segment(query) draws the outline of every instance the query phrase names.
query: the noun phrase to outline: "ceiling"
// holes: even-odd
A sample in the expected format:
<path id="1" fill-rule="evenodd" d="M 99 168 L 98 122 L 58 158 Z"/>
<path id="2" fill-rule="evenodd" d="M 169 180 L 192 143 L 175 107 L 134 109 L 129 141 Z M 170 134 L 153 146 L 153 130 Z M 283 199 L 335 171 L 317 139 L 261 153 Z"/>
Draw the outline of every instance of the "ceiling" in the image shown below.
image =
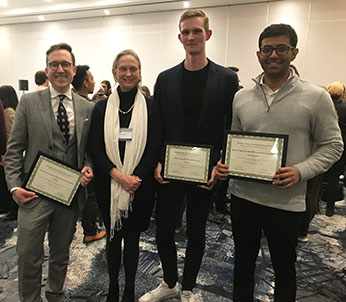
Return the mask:
<path id="1" fill-rule="evenodd" d="M 49 21 L 97 17 L 109 15 L 115 15 L 141 13 L 149 12 L 186 9 L 185 3 L 188 2 L 190 8 L 197 7 L 204 7 L 230 5 L 235 5 L 251 3 L 277 1 L 281 0 L 193 0 L 189 1 L 169 0 L 150 0 L 148 1 L 142 0 L 77 0 L 73 1 L 61 0 L 0 0 L 0 25 L 20 23 L 27 23 Z"/>

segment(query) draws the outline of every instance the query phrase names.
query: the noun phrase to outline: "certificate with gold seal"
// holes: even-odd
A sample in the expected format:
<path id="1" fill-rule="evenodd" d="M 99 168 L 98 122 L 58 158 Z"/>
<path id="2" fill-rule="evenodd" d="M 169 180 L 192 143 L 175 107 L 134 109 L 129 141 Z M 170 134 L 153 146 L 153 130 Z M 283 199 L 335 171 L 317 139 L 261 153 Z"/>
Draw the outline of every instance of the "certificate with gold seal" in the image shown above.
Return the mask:
<path id="1" fill-rule="evenodd" d="M 224 163 L 229 167 L 229 174 L 231 178 L 236 178 L 263 182 L 272 182 L 272 178 L 277 170 L 286 164 L 286 158 L 288 142 L 288 135 L 283 134 L 261 133 L 229 131 L 225 131 L 225 140 L 223 154 Z"/>
<path id="2" fill-rule="evenodd" d="M 201 184 L 207 184 L 211 173 L 211 160 L 212 146 L 168 143 L 165 143 L 163 166 L 163 173 L 162 173 L 164 180 L 171 180 L 185 182 L 189 182 Z"/>
<path id="3" fill-rule="evenodd" d="M 61 203 L 68 206 L 70 205 L 79 186 L 82 175 L 79 171 L 63 162 L 48 155 L 38 151 L 33 164 L 23 184 L 24 188 L 47 198 Z"/>

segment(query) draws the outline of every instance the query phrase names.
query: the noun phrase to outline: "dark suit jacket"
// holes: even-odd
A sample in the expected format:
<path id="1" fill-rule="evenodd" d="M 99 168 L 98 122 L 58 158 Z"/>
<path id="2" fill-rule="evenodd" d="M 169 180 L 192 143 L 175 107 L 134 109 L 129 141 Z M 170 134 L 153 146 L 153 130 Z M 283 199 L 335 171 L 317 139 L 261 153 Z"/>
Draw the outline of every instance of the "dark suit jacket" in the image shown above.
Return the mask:
<path id="1" fill-rule="evenodd" d="M 238 79 L 235 73 L 228 69 L 209 61 L 210 63 L 204 95 L 201 108 L 196 137 L 191 143 L 209 145 L 213 145 L 212 163 L 214 166 L 220 157 L 220 153 L 223 143 L 224 129 L 231 126 L 233 96 L 238 89 Z M 184 119 L 182 89 L 182 74 L 184 61 L 178 65 L 161 73 L 158 77 L 155 87 L 154 98 L 154 107 L 160 117 L 161 131 L 161 144 L 165 141 L 179 143 L 184 143 Z"/>
<path id="2" fill-rule="evenodd" d="M 146 229 L 148 226 L 154 202 L 154 180 L 153 175 L 158 159 L 160 150 L 158 140 L 158 126 L 151 110 L 151 101 L 147 98 L 148 120 L 147 143 L 141 161 L 132 173 L 142 179 L 142 183 L 136 193 L 132 205 L 133 210 L 129 213 L 129 217 L 126 221 L 130 228 L 135 228 L 141 231 Z M 88 149 L 90 153 L 94 168 L 95 182 L 95 190 L 98 203 L 103 216 L 106 227 L 109 229 L 110 223 L 109 211 L 110 205 L 110 177 L 109 173 L 112 168 L 116 167 L 109 159 L 105 151 L 104 132 L 104 123 L 105 111 L 108 99 L 104 99 L 97 102 L 93 110 L 92 121 L 89 134 Z"/>

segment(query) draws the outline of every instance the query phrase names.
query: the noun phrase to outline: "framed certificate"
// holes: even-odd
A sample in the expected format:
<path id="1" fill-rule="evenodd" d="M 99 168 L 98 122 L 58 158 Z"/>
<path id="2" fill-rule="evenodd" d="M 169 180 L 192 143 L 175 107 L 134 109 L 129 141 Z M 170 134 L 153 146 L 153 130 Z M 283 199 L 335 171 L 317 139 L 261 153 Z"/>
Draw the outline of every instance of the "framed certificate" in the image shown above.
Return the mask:
<path id="1" fill-rule="evenodd" d="M 288 135 L 265 133 L 239 132 L 237 131 L 226 131 L 223 154 L 223 161 L 229 168 L 229 174 L 231 178 L 236 178 L 264 182 L 273 182 L 272 178 L 277 170 L 286 164 L 286 159 L 288 140 Z"/>
<path id="2" fill-rule="evenodd" d="M 79 186 L 82 175 L 79 171 L 63 162 L 39 151 L 31 168 L 23 184 L 23 187 L 45 197 L 56 201 L 68 206 L 70 205 Z"/>
<path id="3" fill-rule="evenodd" d="M 203 184 L 207 184 L 211 173 L 211 158 L 212 146 L 200 145 L 178 144 L 166 142 L 164 148 L 164 154 L 163 169 L 162 173 L 164 180 L 170 180 L 188 182 Z"/>

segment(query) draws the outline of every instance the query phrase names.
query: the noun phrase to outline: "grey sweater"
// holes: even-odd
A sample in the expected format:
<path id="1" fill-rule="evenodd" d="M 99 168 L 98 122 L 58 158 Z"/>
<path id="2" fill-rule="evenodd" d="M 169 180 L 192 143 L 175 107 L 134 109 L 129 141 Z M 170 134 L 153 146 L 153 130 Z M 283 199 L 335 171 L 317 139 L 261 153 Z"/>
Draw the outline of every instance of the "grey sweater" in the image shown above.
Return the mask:
<path id="1" fill-rule="evenodd" d="M 254 79 L 255 84 L 250 88 L 241 90 L 235 95 L 233 106 L 233 115 L 232 130 L 240 131 L 285 134 L 289 135 L 286 166 L 295 166 L 299 170 L 301 177 L 300 182 L 287 189 L 281 189 L 269 183 L 261 183 L 239 180 L 234 180 L 232 187 L 232 194 L 255 203 L 275 208 L 297 212 L 305 211 L 306 181 L 314 176 L 324 172 L 336 161 L 340 158 L 343 150 L 343 144 L 336 114 L 332 100 L 326 91 L 294 75 L 287 80 L 280 89 L 269 106 L 259 81 L 261 75 Z M 312 149 L 315 143 L 317 148 Z"/>

